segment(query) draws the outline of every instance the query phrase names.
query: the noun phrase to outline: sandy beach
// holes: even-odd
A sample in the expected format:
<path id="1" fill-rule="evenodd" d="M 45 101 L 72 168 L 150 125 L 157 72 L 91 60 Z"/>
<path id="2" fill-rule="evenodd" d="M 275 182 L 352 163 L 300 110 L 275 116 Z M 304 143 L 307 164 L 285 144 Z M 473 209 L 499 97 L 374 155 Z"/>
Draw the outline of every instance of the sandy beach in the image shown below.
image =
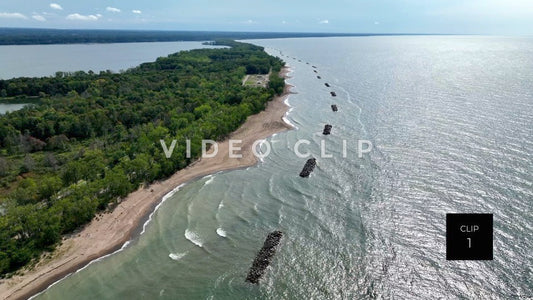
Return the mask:
<path id="1" fill-rule="evenodd" d="M 256 164 L 257 160 L 252 151 L 251 146 L 257 140 L 266 138 L 276 133 L 292 128 L 281 120 L 289 108 L 283 103 L 290 93 L 291 85 L 286 85 L 284 93 L 269 102 L 266 109 L 258 114 L 249 117 L 243 125 L 231 135 L 226 141 L 219 143 L 218 154 L 212 158 L 202 158 L 169 178 L 133 192 L 124 199 L 120 203 L 112 212 L 99 215 L 77 233 L 63 239 L 62 243 L 52 254 L 52 258 L 44 258 L 30 270 L 23 270 L 24 274 L 0 281 L 0 299 L 26 299 L 42 291 L 58 280 L 79 269 L 96 259 L 120 249 L 126 242 L 133 238 L 137 228 L 146 221 L 149 216 L 164 196 L 180 185 L 196 179 L 216 172 L 246 167 Z M 229 158 L 229 139 L 235 139 L 242 140 L 241 149 L 242 158 Z M 289 68 L 283 68 L 280 75 L 287 78 Z"/>

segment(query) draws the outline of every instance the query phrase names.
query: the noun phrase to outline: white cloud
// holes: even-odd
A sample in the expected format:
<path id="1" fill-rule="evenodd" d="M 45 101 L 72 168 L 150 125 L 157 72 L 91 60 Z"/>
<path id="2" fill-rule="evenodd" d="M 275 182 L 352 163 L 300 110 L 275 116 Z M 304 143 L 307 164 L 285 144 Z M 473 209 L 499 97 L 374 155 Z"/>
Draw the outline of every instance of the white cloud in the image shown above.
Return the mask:
<path id="1" fill-rule="evenodd" d="M 18 19 L 29 19 L 26 16 L 20 13 L 10 13 L 0 12 L 0 18 Z"/>
<path id="2" fill-rule="evenodd" d="M 284 20 L 280 23 L 285 24 L 286 24 L 288 23 Z"/>
<path id="3" fill-rule="evenodd" d="M 75 14 L 69 14 L 66 18 L 67 20 L 86 21 L 96 21 L 103 16 L 101 14 L 91 15 L 82 15 L 78 13 L 73 13 Z"/>
<path id="4" fill-rule="evenodd" d="M 62 6 L 56 3 L 51 3 L 50 6 L 52 9 L 59 10 L 63 10 Z"/>
<path id="5" fill-rule="evenodd" d="M 375 25 L 379 25 L 381 23 L 379 21 L 375 21 L 374 23 Z"/>
<path id="6" fill-rule="evenodd" d="M 106 7 L 106 11 L 114 13 L 120 13 L 121 11 L 121 10 L 117 8 L 111 7 L 107 6 L 109 7 Z"/>
<path id="7" fill-rule="evenodd" d="M 140 10 L 132 10 L 132 13 L 136 14 L 140 14 L 143 12 Z"/>
<path id="8" fill-rule="evenodd" d="M 256 22 L 250 19 L 248 20 L 247 20 L 241 23 L 248 24 L 255 24 Z"/>
<path id="9" fill-rule="evenodd" d="M 33 19 L 38 21 L 41 22 L 45 22 L 46 20 L 46 18 L 40 15 L 33 15 L 32 17 Z"/>
<path id="10" fill-rule="evenodd" d="M 323 20 L 319 21 L 319 24 L 329 24 L 329 20 L 325 19 L 327 20 Z"/>

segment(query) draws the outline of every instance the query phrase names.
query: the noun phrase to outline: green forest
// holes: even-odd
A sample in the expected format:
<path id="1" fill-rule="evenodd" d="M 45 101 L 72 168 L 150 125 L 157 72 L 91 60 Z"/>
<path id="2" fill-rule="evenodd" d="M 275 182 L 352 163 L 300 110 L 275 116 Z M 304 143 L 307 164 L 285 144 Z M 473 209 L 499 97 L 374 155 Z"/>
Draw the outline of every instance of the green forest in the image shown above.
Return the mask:
<path id="1" fill-rule="evenodd" d="M 19 45 L 42 44 L 61 44 L 84 43 L 120 43 L 143 42 L 182 41 L 199 41 L 229 39 L 239 40 L 248 39 L 292 38 L 299 37 L 321 37 L 344 36 L 360 36 L 381 35 L 383 34 L 361 34 L 339 33 L 298 33 L 294 32 L 290 33 L 274 32 L 234 32 L 212 31 L 175 31 L 153 30 L 108 30 L 86 29 L 55 29 L 33 28 L 0 28 L 0 45 Z"/>
<path id="2" fill-rule="evenodd" d="M 11 99 L 38 98 L 38 103 L 0 117 L 0 277 L 8 276 L 57 246 L 62 236 L 89 222 L 97 213 L 113 208 L 117 201 L 131 192 L 154 181 L 166 178 L 189 164 L 201 154 L 201 139 L 221 140 L 241 125 L 249 115 L 260 112 L 274 95 L 282 93 L 285 81 L 277 75 L 284 64 L 281 60 L 268 55 L 262 47 L 231 41 L 217 41 L 218 45 L 230 46 L 222 49 L 201 49 L 176 53 L 119 73 L 107 71 L 97 73 L 91 72 L 57 73 L 53 76 L 40 78 L 18 78 L 0 81 L 0 99 L 7 101 Z M 265 73 L 272 71 L 268 88 L 253 88 L 241 86 L 245 74 Z M 171 160 L 165 157 L 159 139 L 179 141 Z M 191 139 L 191 158 L 186 158 L 185 139 Z"/>

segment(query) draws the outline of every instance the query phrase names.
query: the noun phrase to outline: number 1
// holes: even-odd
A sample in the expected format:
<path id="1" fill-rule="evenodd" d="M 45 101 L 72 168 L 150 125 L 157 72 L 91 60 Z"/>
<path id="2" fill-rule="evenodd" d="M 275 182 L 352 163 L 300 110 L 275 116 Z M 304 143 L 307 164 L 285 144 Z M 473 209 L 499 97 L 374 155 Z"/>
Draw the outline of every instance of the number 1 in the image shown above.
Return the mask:
<path id="1" fill-rule="evenodd" d="M 467 238 L 468 242 L 468 248 L 471 248 L 471 238 Z"/>

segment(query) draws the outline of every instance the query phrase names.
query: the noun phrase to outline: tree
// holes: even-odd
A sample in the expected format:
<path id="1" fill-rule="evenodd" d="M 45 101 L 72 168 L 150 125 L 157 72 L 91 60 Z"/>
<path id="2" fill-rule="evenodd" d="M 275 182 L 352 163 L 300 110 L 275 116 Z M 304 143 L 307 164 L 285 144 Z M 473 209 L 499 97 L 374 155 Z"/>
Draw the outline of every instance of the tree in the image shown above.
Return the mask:
<path id="1" fill-rule="evenodd" d="M 62 188 L 63 184 L 61 180 L 58 176 L 48 176 L 40 180 L 40 183 L 38 188 L 37 191 L 40 199 L 48 199 Z"/>
<path id="2" fill-rule="evenodd" d="M 68 148 L 68 144 L 69 140 L 67 136 L 63 134 L 58 135 L 50 137 L 47 141 L 47 148 L 51 150 L 67 150 Z"/>
<path id="3" fill-rule="evenodd" d="M 55 153 L 47 152 L 44 157 L 44 159 L 43 161 L 45 166 L 53 169 L 56 170 L 59 164 L 59 163 L 54 154 Z"/>
<path id="4" fill-rule="evenodd" d="M 27 154 L 24 159 L 22 165 L 20 169 L 20 173 L 27 173 L 32 171 L 35 167 L 35 162 L 31 155 Z"/>
<path id="5" fill-rule="evenodd" d="M 37 184 L 32 178 L 26 178 L 20 182 L 19 186 L 16 188 L 14 192 L 10 193 L 9 198 L 13 200 L 18 204 L 23 205 L 31 203 L 36 203 L 39 199 L 38 189 Z"/>
<path id="6" fill-rule="evenodd" d="M 6 176 L 9 172 L 9 164 L 7 160 L 5 158 L 1 157 L 0 158 L 0 176 Z"/>
<path id="7" fill-rule="evenodd" d="M 112 170 L 108 171 L 104 179 L 104 184 L 106 187 L 110 196 L 123 197 L 127 195 L 131 190 L 132 187 L 127 177 L 124 173 L 122 169 L 117 167 Z"/>

